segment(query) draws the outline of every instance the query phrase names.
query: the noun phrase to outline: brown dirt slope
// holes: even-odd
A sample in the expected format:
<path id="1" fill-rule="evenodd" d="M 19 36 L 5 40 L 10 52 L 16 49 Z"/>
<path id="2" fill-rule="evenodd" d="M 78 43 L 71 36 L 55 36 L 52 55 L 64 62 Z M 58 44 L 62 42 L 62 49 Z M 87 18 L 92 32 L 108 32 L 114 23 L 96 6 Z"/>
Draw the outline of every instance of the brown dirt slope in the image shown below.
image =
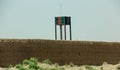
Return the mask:
<path id="1" fill-rule="evenodd" d="M 73 62 L 74 64 L 81 65 L 91 64 L 96 65 L 100 65 L 104 62 L 106 62 L 114 64 L 118 63 L 120 60 L 120 43 L 112 42 L 103 42 L 85 41 L 62 41 L 50 40 L 32 39 L 0 39 L 0 66 L 2 66 L 4 67 L 9 65 L 12 64 L 14 65 L 15 64 L 21 63 L 21 61 L 27 58 L 34 57 L 40 58 L 39 59 L 40 61 L 47 58 L 51 59 L 54 62 L 58 62 L 56 63 L 63 64 Z"/>

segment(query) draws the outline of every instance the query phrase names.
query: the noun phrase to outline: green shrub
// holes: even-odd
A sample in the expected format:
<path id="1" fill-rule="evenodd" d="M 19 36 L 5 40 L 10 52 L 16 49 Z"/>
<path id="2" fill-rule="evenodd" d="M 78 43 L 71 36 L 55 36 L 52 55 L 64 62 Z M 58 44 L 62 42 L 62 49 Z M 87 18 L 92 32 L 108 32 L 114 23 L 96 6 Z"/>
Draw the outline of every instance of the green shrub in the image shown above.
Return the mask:
<path id="1" fill-rule="evenodd" d="M 97 70 L 92 67 L 93 66 L 86 65 L 85 64 L 85 68 L 89 70 Z"/>
<path id="2" fill-rule="evenodd" d="M 21 68 L 23 66 L 20 64 L 16 64 L 15 67 L 17 68 Z"/>
<path id="3" fill-rule="evenodd" d="M 60 70 L 65 70 L 65 68 L 60 68 Z"/>
<path id="4" fill-rule="evenodd" d="M 28 65 L 29 64 L 29 60 L 25 59 L 23 62 L 23 64 Z"/>
<path id="5" fill-rule="evenodd" d="M 33 57 L 28 60 L 31 62 L 33 62 L 37 64 L 38 63 L 38 59 L 34 57 Z"/>
<path id="6" fill-rule="evenodd" d="M 41 62 L 48 64 L 52 64 L 52 62 L 48 59 L 44 60 Z"/>
<path id="7" fill-rule="evenodd" d="M 37 68 L 37 63 L 31 62 L 29 62 L 29 68 Z"/>
<path id="8" fill-rule="evenodd" d="M 25 66 L 21 66 L 21 67 L 17 69 L 22 70 L 28 70 L 30 69 L 23 67 Z"/>
<path id="9" fill-rule="evenodd" d="M 59 70 L 56 68 L 51 68 L 53 69 L 49 69 L 52 70 Z"/>
<path id="10" fill-rule="evenodd" d="M 39 70 L 43 70 L 45 69 L 39 66 L 38 68 Z"/>
<path id="11" fill-rule="evenodd" d="M 33 57 L 29 59 L 25 59 L 23 62 L 23 64 L 17 64 L 15 67 L 20 70 L 37 70 L 38 68 L 38 60 L 35 58 Z M 23 67 L 26 65 L 29 67 L 27 68 Z"/>

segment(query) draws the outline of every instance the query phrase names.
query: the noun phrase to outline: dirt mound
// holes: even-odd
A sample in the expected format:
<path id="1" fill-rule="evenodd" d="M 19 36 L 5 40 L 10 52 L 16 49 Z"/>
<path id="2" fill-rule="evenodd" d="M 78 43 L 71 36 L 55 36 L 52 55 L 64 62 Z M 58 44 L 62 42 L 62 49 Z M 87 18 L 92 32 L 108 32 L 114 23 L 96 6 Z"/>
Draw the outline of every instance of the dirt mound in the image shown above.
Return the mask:
<path id="1" fill-rule="evenodd" d="M 10 64 L 16 64 L 20 63 L 23 59 L 26 59 L 31 57 L 35 57 L 40 59 L 41 60 L 48 58 L 54 62 L 56 62 L 60 64 L 60 65 L 72 62 L 75 64 L 80 65 L 90 65 L 88 64 L 96 65 L 100 65 L 104 62 L 109 62 L 107 63 L 115 64 L 119 62 L 120 60 L 120 43 L 116 42 L 104 42 L 86 41 L 62 41 L 50 40 L 32 39 L 0 39 L 0 66 L 8 66 Z"/>

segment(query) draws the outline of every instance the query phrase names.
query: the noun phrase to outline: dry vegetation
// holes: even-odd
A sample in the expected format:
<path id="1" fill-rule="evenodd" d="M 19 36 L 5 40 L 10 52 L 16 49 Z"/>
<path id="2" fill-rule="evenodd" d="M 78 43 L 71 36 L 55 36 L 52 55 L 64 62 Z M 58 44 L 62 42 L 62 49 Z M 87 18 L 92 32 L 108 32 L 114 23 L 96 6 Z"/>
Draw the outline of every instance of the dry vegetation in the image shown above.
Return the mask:
<path id="1" fill-rule="evenodd" d="M 11 65 L 8 66 L 10 67 L 4 68 L 0 68 L 0 70 L 120 70 L 120 64 L 119 63 L 115 65 L 109 64 L 108 65 L 105 61 L 102 65 L 99 66 L 89 65 L 83 65 L 79 66 L 75 65 L 72 63 L 71 62 L 68 66 L 68 64 L 60 66 L 58 63 L 54 63 L 54 64 L 48 59 L 44 60 L 40 62 L 37 62 L 39 61 L 35 58 L 29 58 L 31 59 L 26 59 L 20 64 L 16 64 L 15 66 Z"/>

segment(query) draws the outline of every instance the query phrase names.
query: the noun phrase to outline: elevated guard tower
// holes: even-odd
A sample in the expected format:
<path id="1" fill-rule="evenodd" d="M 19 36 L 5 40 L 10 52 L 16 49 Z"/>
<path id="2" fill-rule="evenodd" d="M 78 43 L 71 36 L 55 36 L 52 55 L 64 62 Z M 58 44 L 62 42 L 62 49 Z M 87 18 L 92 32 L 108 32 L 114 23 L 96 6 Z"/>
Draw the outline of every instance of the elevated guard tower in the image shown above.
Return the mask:
<path id="1" fill-rule="evenodd" d="M 60 28 L 60 40 L 63 40 L 63 38 L 62 34 L 63 36 L 62 31 L 63 31 L 62 26 L 64 26 L 64 38 L 66 41 L 66 26 L 69 25 L 69 30 L 70 36 L 70 40 L 72 40 L 72 36 L 71 25 L 71 17 L 69 16 L 57 16 L 59 17 L 55 17 L 55 40 L 59 39 L 57 37 L 57 26 L 61 27 Z"/>

